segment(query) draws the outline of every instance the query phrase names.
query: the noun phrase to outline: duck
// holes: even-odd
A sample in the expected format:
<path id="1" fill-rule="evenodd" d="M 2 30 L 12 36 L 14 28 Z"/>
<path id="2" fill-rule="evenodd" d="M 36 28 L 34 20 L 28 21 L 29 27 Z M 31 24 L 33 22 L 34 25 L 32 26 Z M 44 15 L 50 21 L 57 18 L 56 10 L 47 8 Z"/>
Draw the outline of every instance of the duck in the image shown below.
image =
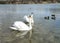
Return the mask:
<path id="1" fill-rule="evenodd" d="M 50 15 L 52 16 L 51 19 L 55 20 L 56 18 L 54 14 Z"/>
<path id="2" fill-rule="evenodd" d="M 48 19 L 49 21 L 49 16 L 45 17 L 44 18 L 44 19 Z"/>

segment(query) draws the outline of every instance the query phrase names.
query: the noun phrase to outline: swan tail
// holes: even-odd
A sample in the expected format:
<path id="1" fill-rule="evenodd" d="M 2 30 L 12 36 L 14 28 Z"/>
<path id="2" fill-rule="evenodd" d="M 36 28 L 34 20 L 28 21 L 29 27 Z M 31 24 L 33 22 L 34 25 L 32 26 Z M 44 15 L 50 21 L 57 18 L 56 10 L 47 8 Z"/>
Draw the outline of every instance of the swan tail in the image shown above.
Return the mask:
<path id="1" fill-rule="evenodd" d="M 18 29 L 15 27 L 10 27 L 11 29 L 16 30 Z"/>

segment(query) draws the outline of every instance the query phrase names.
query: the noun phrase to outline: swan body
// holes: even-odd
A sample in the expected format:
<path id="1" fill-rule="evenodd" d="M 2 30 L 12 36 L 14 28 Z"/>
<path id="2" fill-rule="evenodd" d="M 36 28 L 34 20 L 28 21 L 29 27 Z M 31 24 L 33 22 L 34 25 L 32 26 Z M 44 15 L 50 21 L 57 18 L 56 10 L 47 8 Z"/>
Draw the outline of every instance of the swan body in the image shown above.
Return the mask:
<path id="1" fill-rule="evenodd" d="M 32 29 L 32 27 L 27 26 L 24 22 L 20 21 L 16 21 L 15 23 L 14 21 L 13 27 L 9 27 L 12 29 L 22 31 L 28 31 Z"/>

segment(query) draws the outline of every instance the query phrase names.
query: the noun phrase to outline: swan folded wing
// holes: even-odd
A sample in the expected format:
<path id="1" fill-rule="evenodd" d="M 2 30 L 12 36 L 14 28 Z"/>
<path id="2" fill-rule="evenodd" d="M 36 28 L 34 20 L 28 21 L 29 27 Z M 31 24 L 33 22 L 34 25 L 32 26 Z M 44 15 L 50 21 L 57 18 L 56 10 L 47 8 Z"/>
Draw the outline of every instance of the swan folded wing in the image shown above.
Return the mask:
<path id="1" fill-rule="evenodd" d="M 29 20 L 27 16 L 25 14 L 24 19 L 26 22 L 29 22 Z"/>
<path id="2" fill-rule="evenodd" d="M 15 21 L 17 22 L 14 22 L 13 26 L 17 27 L 17 30 L 23 31 L 24 30 L 31 30 L 29 26 L 28 26 L 23 22 L 19 21 Z"/>

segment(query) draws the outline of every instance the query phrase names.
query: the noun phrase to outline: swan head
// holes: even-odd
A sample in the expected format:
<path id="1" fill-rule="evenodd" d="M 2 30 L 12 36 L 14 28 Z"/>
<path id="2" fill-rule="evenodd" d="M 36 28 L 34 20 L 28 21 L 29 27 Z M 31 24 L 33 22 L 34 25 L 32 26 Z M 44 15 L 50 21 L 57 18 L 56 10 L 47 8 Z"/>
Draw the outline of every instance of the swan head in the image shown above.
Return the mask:
<path id="1" fill-rule="evenodd" d="M 33 15 L 30 15 L 26 16 L 25 14 L 24 18 L 25 22 L 28 22 L 28 24 L 31 20 L 31 24 L 34 24 Z"/>

